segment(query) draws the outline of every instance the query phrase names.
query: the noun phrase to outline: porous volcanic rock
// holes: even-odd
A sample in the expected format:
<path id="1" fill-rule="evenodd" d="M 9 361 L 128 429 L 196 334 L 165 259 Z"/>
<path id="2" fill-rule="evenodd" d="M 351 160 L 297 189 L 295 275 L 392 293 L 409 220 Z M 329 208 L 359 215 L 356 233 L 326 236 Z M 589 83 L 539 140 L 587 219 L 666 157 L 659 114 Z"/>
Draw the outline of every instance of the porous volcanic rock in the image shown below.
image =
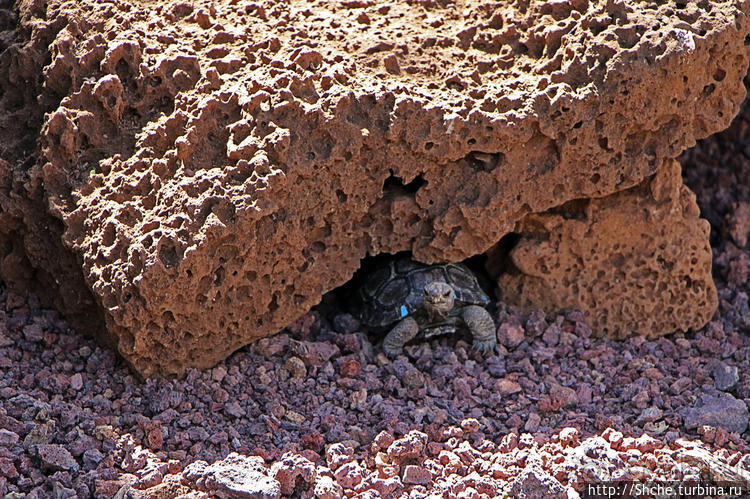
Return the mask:
<path id="1" fill-rule="evenodd" d="M 189 366 L 208 367 L 240 346 L 288 325 L 319 301 L 323 293 L 349 280 L 366 254 L 409 250 L 422 262 L 454 261 L 486 251 L 528 214 L 543 212 L 575 199 L 605 196 L 638 185 L 668 159 L 729 123 L 745 93 L 741 81 L 747 68 L 748 2 L 639 2 L 579 0 L 449 3 L 435 0 L 384 5 L 371 1 L 314 1 L 298 6 L 282 0 L 247 4 L 228 0 L 142 4 L 133 0 L 20 2 L 17 30 L 9 32 L 2 89 L 29 81 L 31 89 L 2 92 L 2 113 L 15 112 L 40 139 L 20 164 L 8 160 L 0 169 L 0 256 L 4 278 L 17 289 L 34 284 L 71 319 L 106 325 L 107 337 L 140 374 L 180 374 Z"/>
<path id="2" fill-rule="evenodd" d="M 699 329 L 711 318 L 718 305 L 718 297 L 711 274 L 712 254 L 708 239 L 710 228 L 708 221 L 700 218 L 695 196 L 682 182 L 681 169 L 677 161 L 668 159 L 655 175 L 635 187 L 604 198 L 573 201 L 548 213 L 526 215 L 519 225 L 520 239 L 510 251 L 510 266 L 498 278 L 499 293 L 504 301 L 528 308 L 541 307 L 546 310 L 573 308 L 583 311 L 589 324 L 595 331 L 621 338 L 633 333 L 655 337 L 678 330 Z"/>

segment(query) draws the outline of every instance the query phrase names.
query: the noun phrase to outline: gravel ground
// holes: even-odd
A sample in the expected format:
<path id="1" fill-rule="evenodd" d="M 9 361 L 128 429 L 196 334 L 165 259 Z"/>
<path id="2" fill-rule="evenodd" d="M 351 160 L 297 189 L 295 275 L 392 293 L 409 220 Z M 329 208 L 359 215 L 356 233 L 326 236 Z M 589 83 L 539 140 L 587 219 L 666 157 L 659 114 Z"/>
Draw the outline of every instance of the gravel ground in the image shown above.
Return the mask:
<path id="1" fill-rule="evenodd" d="M 55 311 L 43 309 L 34 296 L 22 297 L 0 288 L 0 495 L 35 497 L 145 496 L 294 497 L 423 497 L 429 495 L 469 498 L 499 496 L 568 497 L 584 494 L 586 481 L 618 479 L 728 480 L 750 485 L 750 435 L 747 431 L 750 375 L 745 368 L 750 358 L 750 247 L 750 105 L 728 131 L 706 140 L 684 155 L 685 177 L 713 228 L 714 274 L 720 294 L 720 310 L 706 327 L 696 333 L 671 335 L 652 342 L 637 337 L 623 342 L 595 338 L 576 311 L 547 320 L 540 311 L 527 316 L 501 304 L 496 305 L 500 353 L 485 359 L 471 351 L 466 338 L 448 337 L 408 347 L 407 354 L 389 362 L 375 339 L 361 332 L 358 322 L 330 301 L 314 310 L 283 333 L 241 350 L 206 372 L 190 371 L 184 380 L 138 380 L 114 354 L 68 328 Z"/>

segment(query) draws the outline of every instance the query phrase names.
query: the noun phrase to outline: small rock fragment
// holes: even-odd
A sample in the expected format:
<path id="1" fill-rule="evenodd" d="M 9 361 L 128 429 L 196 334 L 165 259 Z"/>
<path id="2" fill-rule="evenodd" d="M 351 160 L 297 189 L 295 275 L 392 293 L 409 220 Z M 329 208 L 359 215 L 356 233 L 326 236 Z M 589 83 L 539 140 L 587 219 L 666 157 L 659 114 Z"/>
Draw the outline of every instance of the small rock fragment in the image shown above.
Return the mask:
<path id="1" fill-rule="evenodd" d="M 479 421 L 475 418 L 466 418 L 460 422 L 461 429 L 467 433 L 473 433 L 479 431 L 480 427 Z"/>
<path id="2" fill-rule="evenodd" d="M 11 479 L 16 479 L 19 475 L 19 474 L 14 464 L 12 459 L 4 457 L 0 458 L 0 477 Z M 4 493 L 0 488 L 0 493 Z"/>
<path id="3" fill-rule="evenodd" d="M 501 324 L 498 330 L 498 339 L 500 343 L 511 349 L 517 347 L 524 339 L 524 330 L 520 324 L 514 324 L 505 322 Z"/>
<path id="4" fill-rule="evenodd" d="M 305 363 L 298 357 L 292 356 L 287 359 L 284 364 L 284 368 L 293 378 L 297 378 L 299 379 L 304 378 L 307 374 Z"/>
<path id="5" fill-rule="evenodd" d="M 353 460 L 353 456 L 351 450 L 346 447 L 341 443 L 336 443 L 329 445 L 326 451 L 326 458 L 328 466 L 332 471 L 336 471 L 342 465 Z"/>
<path id="6" fill-rule="evenodd" d="M 576 392 L 574 389 L 557 384 L 552 384 L 550 388 L 550 395 L 555 405 L 564 408 L 575 406 L 579 400 Z"/>
<path id="7" fill-rule="evenodd" d="M 40 325 L 36 324 L 32 324 L 27 326 L 24 326 L 23 331 L 24 338 L 28 341 L 33 342 L 38 342 L 42 341 L 44 337 L 44 333 Z"/>
<path id="8" fill-rule="evenodd" d="M 742 433 L 747 429 L 750 416 L 747 406 L 744 401 L 738 399 L 727 393 L 721 392 L 716 395 L 703 395 L 696 406 L 683 409 L 680 413 L 684 419 L 686 429 L 693 429 L 706 425 L 722 428 L 730 432 Z"/>
<path id="9" fill-rule="evenodd" d="M 315 483 L 316 471 L 314 463 L 299 455 L 291 452 L 288 452 L 282 456 L 280 460 L 274 463 L 271 468 L 271 474 L 280 484 L 281 493 L 286 496 L 292 495 L 297 487 L 300 486 L 302 490 L 309 488 Z"/>
<path id="10" fill-rule="evenodd" d="M 402 480 L 404 484 L 410 484 L 429 485 L 432 480 L 432 476 L 428 470 L 422 466 L 412 465 L 407 465 L 404 470 Z"/>
<path id="11" fill-rule="evenodd" d="M 411 430 L 403 437 L 394 441 L 387 449 L 387 454 L 393 462 L 398 463 L 406 459 L 416 458 L 422 455 L 428 438 L 427 434 L 416 430 Z"/>
<path id="12" fill-rule="evenodd" d="M 661 418 L 663 413 L 662 410 L 657 407 L 650 407 L 645 409 L 644 409 L 636 420 L 634 424 L 639 424 L 650 423 L 657 420 Z"/>
<path id="13" fill-rule="evenodd" d="M 37 449 L 38 454 L 44 468 L 53 471 L 61 470 L 75 472 L 79 471 L 79 466 L 77 462 L 67 449 L 60 445 L 56 444 L 40 444 Z"/>
<path id="14" fill-rule="evenodd" d="M 76 391 L 80 390 L 83 386 L 83 379 L 81 373 L 77 373 L 70 377 L 70 388 Z"/>
<path id="15" fill-rule="evenodd" d="M 240 404 L 235 401 L 229 401 L 224 406 L 224 410 L 229 414 L 234 417 L 239 418 L 245 416 L 245 411 L 240 405 Z"/>
<path id="16" fill-rule="evenodd" d="M 541 418 L 539 414 L 535 412 L 530 413 L 526 422 L 524 426 L 524 429 L 529 432 L 536 432 L 539 427 L 540 421 L 541 423 Z"/>
<path id="17" fill-rule="evenodd" d="M 650 453 L 662 446 L 661 442 L 648 434 L 646 432 L 635 440 L 635 448 L 644 453 Z"/>
<path id="18" fill-rule="evenodd" d="M 361 366 L 360 362 L 356 359 L 352 357 L 347 357 L 341 361 L 341 364 L 339 368 L 341 375 L 347 377 L 354 377 L 358 376 L 361 370 Z"/>
<path id="19" fill-rule="evenodd" d="M 510 395 L 521 391 L 522 387 L 517 382 L 507 378 L 498 379 L 495 383 L 494 388 L 496 392 L 503 396 Z"/>
<path id="20" fill-rule="evenodd" d="M 556 324 L 552 324 L 546 328 L 542 336 L 543 341 L 549 346 L 552 347 L 556 346 L 559 342 L 561 331 L 560 327 Z"/>
<path id="21" fill-rule="evenodd" d="M 9 430 L 2 428 L 0 431 L 0 446 L 9 447 L 15 445 L 19 442 L 19 435 Z"/>
<path id="22" fill-rule="evenodd" d="M 394 438 L 392 434 L 387 431 L 383 430 L 375 437 L 374 442 L 378 449 L 386 449 L 394 442 Z"/>
<path id="23" fill-rule="evenodd" d="M 698 468 L 717 483 L 724 482 L 741 484 L 744 489 L 750 488 L 750 473 L 738 466 L 730 466 L 717 456 L 713 455 L 708 450 L 698 448 L 680 450 L 676 455 L 676 460 Z"/>
<path id="24" fill-rule="evenodd" d="M 244 456 L 237 453 L 231 453 L 224 459 L 209 465 L 204 461 L 195 461 L 186 468 L 183 473 L 187 480 L 194 483 L 198 488 L 216 496 L 235 497 L 249 497 L 263 499 L 278 499 L 281 494 L 279 482 L 265 474 L 266 469 L 262 458 L 255 456 Z"/>
<path id="25" fill-rule="evenodd" d="M 525 468 L 513 481 L 510 490 L 511 496 L 516 497 L 538 498 L 567 499 L 568 497 L 565 487 L 556 479 L 547 473 L 540 466 L 531 466 Z"/>
<path id="26" fill-rule="evenodd" d="M 306 365 L 318 366 L 322 365 L 333 357 L 339 354 L 340 350 L 336 345 L 329 342 L 319 342 L 297 341 L 290 341 L 291 350 L 303 360 Z"/>
<path id="27" fill-rule="evenodd" d="M 343 496 L 343 488 L 330 477 L 325 475 L 319 475 L 316 480 L 314 490 L 315 498 L 324 499 L 337 499 Z"/>
<path id="28" fill-rule="evenodd" d="M 744 248 L 747 244 L 750 233 L 750 202 L 739 202 L 733 205 L 733 210 L 727 216 L 726 222 L 728 227 L 729 234 L 739 248 Z"/>
<path id="29" fill-rule="evenodd" d="M 573 447 L 579 443 L 579 437 L 580 433 L 578 429 L 573 427 L 569 427 L 561 430 L 559 434 L 559 438 L 560 442 L 563 446 L 569 447 Z"/>
<path id="30" fill-rule="evenodd" d="M 402 378 L 402 382 L 407 389 L 416 389 L 422 387 L 424 384 L 424 377 L 421 372 L 416 369 L 408 369 L 404 374 Z"/>
<path id="31" fill-rule="evenodd" d="M 739 379 L 739 375 L 737 366 L 730 366 L 723 362 L 718 362 L 715 366 L 712 372 L 712 375 L 714 379 L 714 383 L 717 389 L 723 391 L 728 391 L 735 387 Z"/>
<path id="32" fill-rule="evenodd" d="M 93 469 L 103 460 L 105 456 L 97 449 L 90 449 L 85 451 L 83 455 L 83 463 L 85 469 Z"/>
<path id="33" fill-rule="evenodd" d="M 337 482 L 344 488 L 354 488 L 359 484 L 367 473 L 357 461 L 349 461 L 338 468 L 334 474 Z"/>

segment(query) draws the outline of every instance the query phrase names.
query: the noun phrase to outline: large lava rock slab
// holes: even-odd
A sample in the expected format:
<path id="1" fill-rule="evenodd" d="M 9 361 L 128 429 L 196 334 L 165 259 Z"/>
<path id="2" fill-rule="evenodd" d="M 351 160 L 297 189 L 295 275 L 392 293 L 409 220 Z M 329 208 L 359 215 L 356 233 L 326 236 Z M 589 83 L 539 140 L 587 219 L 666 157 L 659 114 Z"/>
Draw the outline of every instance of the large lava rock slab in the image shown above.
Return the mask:
<path id="1" fill-rule="evenodd" d="M 37 149 L 29 149 L 20 132 L 0 130 L 9 141 L 0 175 L 0 270 L 16 288 L 33 283 L 77 324 L 105 323 L 104 335 L 141 374 L 180 374 L 187 366 L 207 367 L 250 341 L 276 332 L 317 303 L 323 293 L 349 280 L 364 255 L 409 250 L 422 262 L 453 261 L 486 251 L 529 214 L 542 212 L 575 199 L 603 197 L 637 185 L 698 139 L 727 126 L 745 94 L 741 81 L 748 64 L 749 4 L 744 1 L 713 2 L 549 1 L 481 2 L 405 1 L 386 5 L 375 1 L 308 2 L 169 1 L 143 4 L 129 0 L 20 3 L 18 29 L 3 39 L 2 110 L 25 130 L 41 130 Z"/>
<path id="2" fill-rule="evenodd" d="M 718 305 L 718 297 L 711 274 L 712 255 L 708 240 L 710 228 L 709 222 L 700 218 L 695 196 L 682 182 L 680 164 L 674 160 L 668 160 L 653 177 L 630 189 L 599 199 L 576 200 L 548 213 L 526 215 L 518 225 L 519 238 L 509 253 L 510 263 L 497 280 L 502 300 L 527 308 L 540 307 L 547 310 L 575 308 L 583 311 L 589 324 L 598 332 L 620 338 L 633 334 L 655 337 L 678 330 L 700 329 L 712 317 Z M 491 259 L 496 268 L 502 264 Z"/>

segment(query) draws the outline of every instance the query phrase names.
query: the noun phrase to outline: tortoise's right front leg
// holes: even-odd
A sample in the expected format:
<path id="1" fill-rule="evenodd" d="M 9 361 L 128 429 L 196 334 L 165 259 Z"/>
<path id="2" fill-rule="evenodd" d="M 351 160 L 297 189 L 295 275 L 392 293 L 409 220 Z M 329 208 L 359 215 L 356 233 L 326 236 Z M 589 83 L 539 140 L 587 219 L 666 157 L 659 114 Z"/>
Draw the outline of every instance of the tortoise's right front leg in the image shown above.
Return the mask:
<path id="1" fill-rule="evenodd" d="M 490 314 L 485 308 L 475 305 L 468 305 L 463 310 L 462 316 L 468 327 L 473 337 L 473 348 L 484 354 L 493 352 L 497 344 L 497 336 L 494 322 Z"/>
<path id="2" fill-rule="evenodd" d="M 402 353 L 404 345 L 416 336 L 419 330 L 418 322 L 413 317 L 406 317 L 396 324 L 386 336 L 383 342 L 383 349 L 386 355 L 390 358 L 394 358 Z"/>

